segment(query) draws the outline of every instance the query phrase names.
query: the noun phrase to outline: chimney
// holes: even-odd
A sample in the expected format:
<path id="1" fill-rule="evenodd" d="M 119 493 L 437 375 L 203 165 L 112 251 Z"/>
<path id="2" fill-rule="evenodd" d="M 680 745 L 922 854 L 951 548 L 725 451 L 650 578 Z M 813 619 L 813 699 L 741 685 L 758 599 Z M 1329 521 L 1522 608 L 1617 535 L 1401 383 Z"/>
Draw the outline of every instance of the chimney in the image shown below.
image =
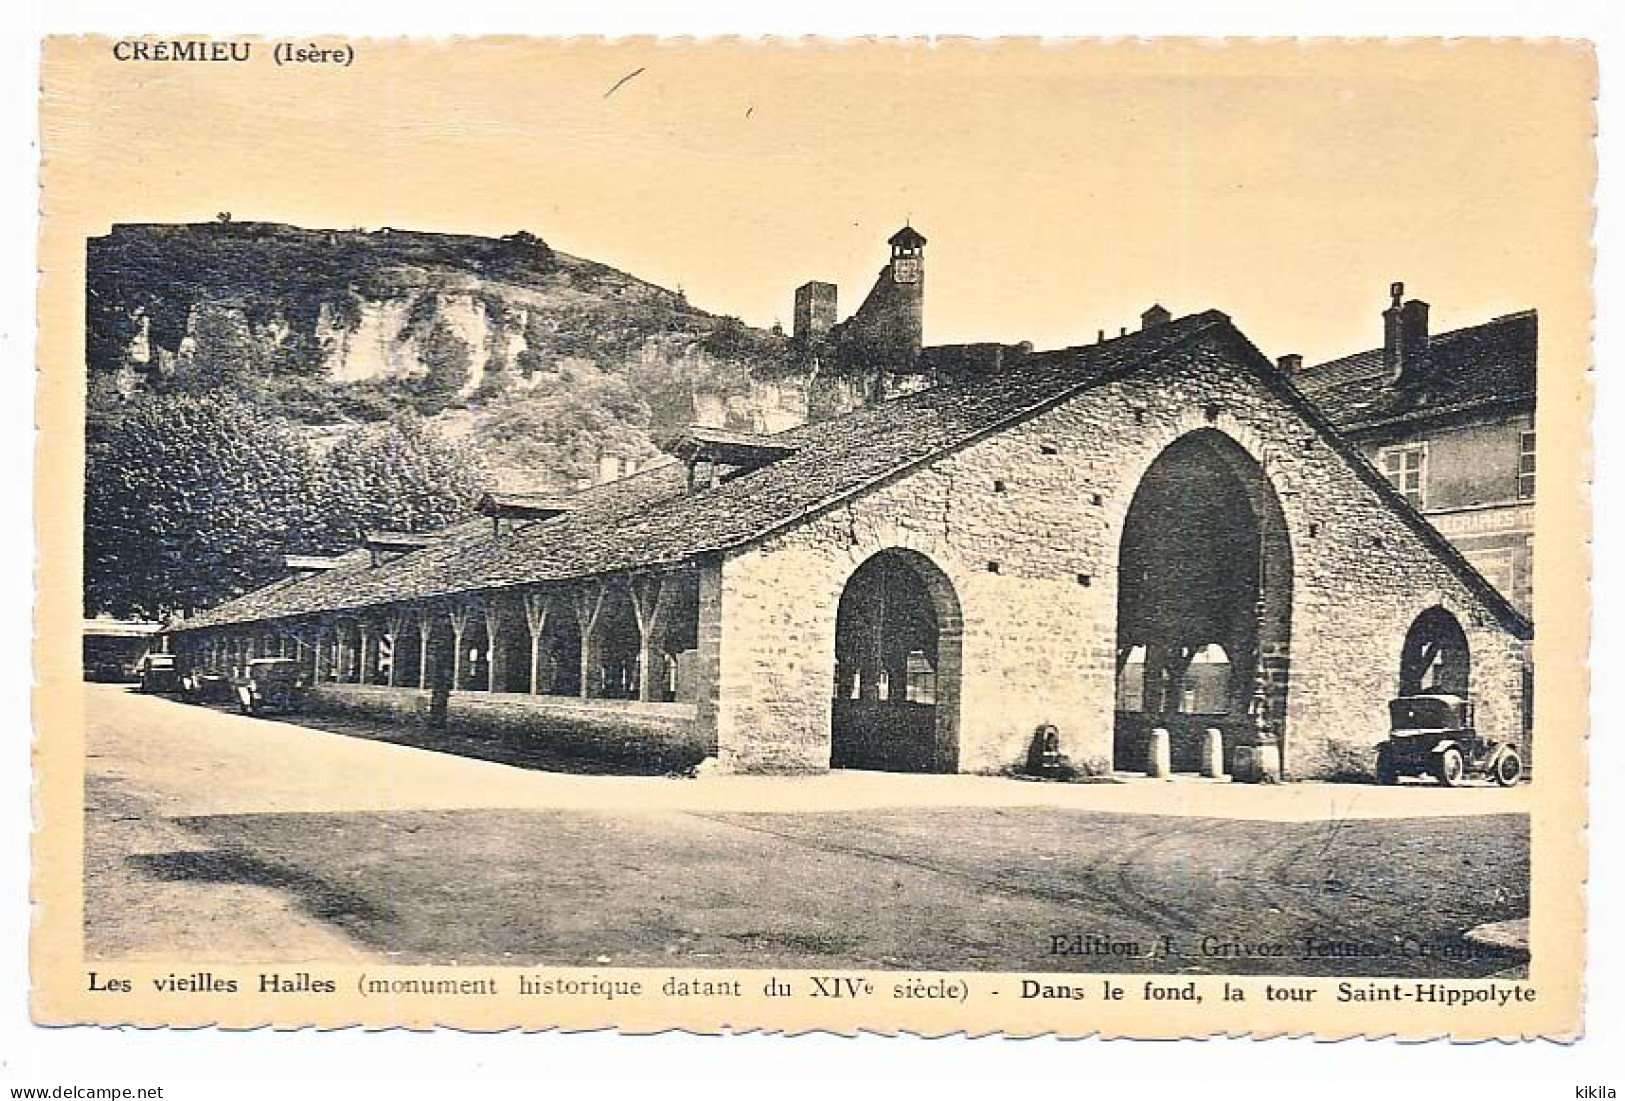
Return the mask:
<path id="1" fill-rule="evenodd" d="M 1154 304 L 1141 314 L 1141 327 L 1142 331 L 1151 329 L 1168 323 L 1171 319 L 1171 313 L 1160 304 Z"/>
<path id="2" fill-rule="evenodd" d="M 1290 353 L 1279 356 L 1277 360 L 1277 366 L 1282 373 L 1292 375 L 1301 371 L 1303 367 L 1303 355 L 1296 353 Z"/>
<path id="3" fill-rule="evenodd" d="M 1429 345 L 1428 303 L 1418 300 L 1404 301 L 1404 283 L 1396 282 L 1390 286 L 1391 304 L 1384 312 L 1384 363 L 1395 385 L 1409 385 L 1421 381 L 1425 371 Z"/>

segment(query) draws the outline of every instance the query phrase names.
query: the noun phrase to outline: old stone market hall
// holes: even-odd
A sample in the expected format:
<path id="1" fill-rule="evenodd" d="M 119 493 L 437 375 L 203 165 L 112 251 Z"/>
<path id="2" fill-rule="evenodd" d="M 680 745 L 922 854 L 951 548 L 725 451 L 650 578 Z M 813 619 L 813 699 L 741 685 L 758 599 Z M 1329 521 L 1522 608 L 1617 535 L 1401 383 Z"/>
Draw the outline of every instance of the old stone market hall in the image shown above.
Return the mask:
<path id="1" fill-rule="evenodd" d="M 479 517 L 435 534 L 372 534 L 365 546 L 333 559 L 290 559 L 291 576 L 169 628 L 183 664 L 220 670 L 253 655 L 294 655 L 315 682 L 311 705 L 422 721 L 440 685 L 449 724 L 668 765 L 715 757 L 725 771 L 810 773 L 838 766 L 989 773 L 1023 766 L 1039 729 L 1052 724 L 1070 761 L 1094 769 L 1142 767 L 1151 728 L 1171 730 L 1175 770 L 1195 770 L 1202 731 L 1218 727 L 1229 751 L 1251 731 L 1250 704 L 1263 700 L 1287 778 L 1334 778 L 1368 771 L 1394 694 L 1432 689 L 1470 694 L 1486 736 L 1520 740 L 1528 623 L 1220 312 L 1173 319 L 1153 308 L 1140 332 L 1056 352 L 974 356 L 935 385 L 771 436 L 694 429 L 676 461 L 562 498 L 490 494 Z"/>

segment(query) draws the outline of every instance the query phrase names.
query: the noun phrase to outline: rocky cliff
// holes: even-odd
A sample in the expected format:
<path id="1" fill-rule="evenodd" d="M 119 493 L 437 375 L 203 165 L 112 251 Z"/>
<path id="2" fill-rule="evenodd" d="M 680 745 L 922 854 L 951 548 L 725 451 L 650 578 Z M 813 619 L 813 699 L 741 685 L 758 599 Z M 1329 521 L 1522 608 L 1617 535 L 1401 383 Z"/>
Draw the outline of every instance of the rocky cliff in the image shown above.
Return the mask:
<path id="1" fill-rule="evenodd" d="M 772 432 L 805 420 L 816 358 L 778 331 L 766 331 L 693 307 L 682 295 L 593 261 L 563 254 L 525 231 L 499 239 L 395 230 L 320 230 L 223 219 L 210 224 L 122 225 L 87 245 L 87 346 L 93 404 L 144 389 L 233 387 L 321 434 L 332 426 L 415 410 L 481 442 L 502 483 L 513 488 L 563 488 L 648 463 L 684 425 L 697 422 Z"/>

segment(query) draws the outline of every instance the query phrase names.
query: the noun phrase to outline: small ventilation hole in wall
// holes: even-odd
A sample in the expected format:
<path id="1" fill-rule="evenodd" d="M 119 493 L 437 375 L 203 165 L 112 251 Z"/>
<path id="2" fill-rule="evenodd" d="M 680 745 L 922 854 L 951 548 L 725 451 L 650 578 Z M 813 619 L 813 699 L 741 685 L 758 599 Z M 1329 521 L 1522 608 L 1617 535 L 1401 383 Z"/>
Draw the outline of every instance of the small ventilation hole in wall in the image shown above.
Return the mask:
<path id="1" fill-rule="evenodd" d="M 1103 495 L 1098 492 L 1091 494 L 1091 503 L 1095 506 L 1101 506 L 1103 503 Z"/>
<path id="2" fill-rule="evenodd" d="M 1209 423 L 1216 422 L 1219 418 L 1221 411 L 1221 407 L 1215 403 L 1210 403 L 1204 406 L 1204 414 L 1206 419 Z"/>
<path id="3" fill-rule="evenodd" d="M 1079 573 L 1077 576 L 1077 582 L 1084 587 L 1090 587 L 1092 583 L 1092 575 L 1085 573 Z"/>
<path id="4" fill-rule="evenodd" d="M 1308 526 L 1308 533 L 1311 538 L 1318 537 L 1320 526 L 1319 522 L 1311 522 Z"/>
<path id="5" fill-rule="evenodd" d="M 1040 444 L 1040 452 L 1044 455 L 1054 456 L 1060 454 L 1060 448 L 1058 444 L 1051 442 L 1045 442 Z"/>
<path id="6" fill-rule="evenodd" d="M 999 574 L 1001 571 L 1001 564 L 996 561 L 989 561 L 987 564 L 987 572 L 994 574 Z"/>
<path id="7" fill-rule="evenodd" d="M 1005 493 L 1007 490 L 1007 482 L 1003 479 L 995 479 L 993 483 L 993 489 L 995 493 Z"/>

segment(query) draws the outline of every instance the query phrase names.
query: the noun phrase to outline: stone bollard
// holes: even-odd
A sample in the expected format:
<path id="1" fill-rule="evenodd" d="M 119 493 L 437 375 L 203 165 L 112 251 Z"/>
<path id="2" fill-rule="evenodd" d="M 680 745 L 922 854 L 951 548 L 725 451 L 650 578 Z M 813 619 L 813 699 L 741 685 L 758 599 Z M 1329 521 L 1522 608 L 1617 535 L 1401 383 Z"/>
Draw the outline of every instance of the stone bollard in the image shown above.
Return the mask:
<path id="1" fill-rule="evenodd" d="M 1171 776 L 1171 757 L 1170 734 L 1166 728 L 1157 727 L 1151 731 L 1148 746 L 1146 775 L 1151 778 L 1166 779 Z"/>
<path id="2" fill-rule="evenodd" d="M 1209 727 L 1204 731 L 1201 749 L 1201 776 L 1209 778 L 1221 778 L 1225 775 L 1224 766 L 1224 748 L 1222 732 L 1217 727 Z"/>
<path id="3" fill-rule="evenodd" d="M 1236 746 L 1233 779 L 1238 782 L 1272 784 L 1280 781 L 1280 748 L 1273 741 L 1261 744 L 1251 745 L 1244 744 Z"/>

